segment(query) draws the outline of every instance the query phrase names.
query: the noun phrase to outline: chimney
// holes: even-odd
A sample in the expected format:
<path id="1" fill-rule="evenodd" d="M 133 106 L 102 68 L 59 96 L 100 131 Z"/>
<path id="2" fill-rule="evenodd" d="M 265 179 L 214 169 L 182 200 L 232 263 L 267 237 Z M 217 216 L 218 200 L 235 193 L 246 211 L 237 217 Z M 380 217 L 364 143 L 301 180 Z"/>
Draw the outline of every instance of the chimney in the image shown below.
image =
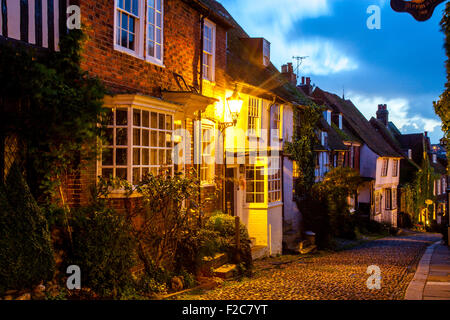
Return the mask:
<path id="1" fill-rule="evenodd" d="M 309 87 L 311 83 L 311 78 L 310 77 L 306 77 L 306 85 Z"/>
<path id="2" fill-rule="evenodd" d="M 305 78 L 306 77 L 302 76 L 302 80 L 301 85 L 305 85 Z"/>
<path id="3" fill-rule="evenodd" d="M 376 114 L 378 120 L 379 120 L 386 126 L 388 125 L 389 119 L 389 112 L 387 109 L 387 105 L 385 104 L 381 104 L 379 105 L 378 106 L 378 110 Z"/>
<path id="4" fill-rule="evenodd" d="M 282 75 L 294 86 L 298 85 L 297 84 L 297 78 L 295 73 L 294 75 L 293 64 L 291 63 L 287 63 L 287 64 L 282 66 Z"/>
<path id="5" fill-rule="evenodd" d="M 425 137 L 428 137 L 428 132 L 426 130 L 424 133 Z"/>

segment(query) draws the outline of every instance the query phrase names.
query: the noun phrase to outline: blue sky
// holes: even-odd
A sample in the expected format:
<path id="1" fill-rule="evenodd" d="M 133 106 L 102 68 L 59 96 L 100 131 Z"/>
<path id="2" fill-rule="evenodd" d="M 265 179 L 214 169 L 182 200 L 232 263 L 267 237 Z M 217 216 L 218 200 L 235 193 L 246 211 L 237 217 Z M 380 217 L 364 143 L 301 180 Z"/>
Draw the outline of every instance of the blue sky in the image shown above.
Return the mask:
<path id="1" fill-rule="evenodd" d="M 388 104 L 391 119 L 403 133 L 414 133 L 428 131 L 434 144 L 442 137 L 439 118 L 434 114 L 432 102 L 438 99 L 444 88 L 445 80 L 445 52 L 443 48 L 444 35 L 440 31 L 439 23 L 445 3 L 439 5 L 431 19 L 425 22 L 417 22 L 410 14 L 393 12 L 388 0 L 219 0 L 247 32 L 250 36 L 266 38 L 271 44 L 271 60 L 280 69 L 282 64 L 293 61 L 292 56 L 310 56 L 302 63 L 300 75 L 311 77 L 312 83 L 324 89 L 341 95 L 345 86 L 345 96 L 353 101 L 368 119 L 375 115 L 378 103 Z M 369 30 L 366 23 L 369 16 L 366 9 L 371 5 L 378 5 L 381 9 L 381 30 Z"/>

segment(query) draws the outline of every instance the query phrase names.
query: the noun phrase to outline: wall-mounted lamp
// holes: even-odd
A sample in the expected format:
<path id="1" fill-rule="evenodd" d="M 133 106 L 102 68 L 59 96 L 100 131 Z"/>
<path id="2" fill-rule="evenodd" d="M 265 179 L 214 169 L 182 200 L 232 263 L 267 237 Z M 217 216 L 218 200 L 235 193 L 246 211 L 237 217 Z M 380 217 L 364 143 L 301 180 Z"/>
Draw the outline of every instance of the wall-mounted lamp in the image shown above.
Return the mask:
<path id="1" fill-rule="evenodd" d="M 221 132 L 230 127 L 236 126 L 238 118 L 241 111 L 242 107 L 244 101 L 243 100 L 240 96 L 237 89 L 237 85 L 236 85 L 232 95 L 226 99 L 227 106 L 232 118 L 232 122 L 227 122 L 219 123 L 219 128 Z"/>

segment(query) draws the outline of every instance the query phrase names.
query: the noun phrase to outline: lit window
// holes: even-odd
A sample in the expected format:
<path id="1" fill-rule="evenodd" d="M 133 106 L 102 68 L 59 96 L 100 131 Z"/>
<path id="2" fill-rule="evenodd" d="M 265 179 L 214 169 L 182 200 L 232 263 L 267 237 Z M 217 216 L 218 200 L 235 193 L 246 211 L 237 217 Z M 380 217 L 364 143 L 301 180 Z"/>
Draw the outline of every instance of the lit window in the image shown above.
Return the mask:
<path id="1" fill-rule="evenodd" d="M 265 184 L 264 177 L 264 166 L 246 166 L 246 203 L 265 203 L 264 197 L 265 193 L 264 182 Z"/>
<path id="2" fill-rule="evenodd" d="M 393 165 L 393 177 L 397 177 L 398 175 L 399 164 L 399 160 L 394 160 Z"/>
<path id="3" fill-rule="evenodd" d="M 156 62 L 162 63 L 163 51 L 163 0 L 148 0 L 147 3 L 147 54 L 148 58 L 156 60 Z"/>
<path id="4" fill-rule="evenodd" d="M 116 45 L 121 47 L 132 51 L 136 51 L 137 49 L 138 32 L 140 23 L 141 22 L 139 6 L 139 0 L 117 0 L 116 15 Z"/>
<path id="5" fill-rule="evenodd" d="M 261 104 L 260 99 L 255 98 L 251 98 L 249 99 L 248 112 L 248 126 L 249 134 L 259 136 L 260 131 L 261 119 L 261 112 L 260 108 Z"/>
<path id="6" fill-rule="evenodd" d="M 389 159 L 384 159 L 383 162 L 382 166 L 381 175 L 382 177 L 386 177 L 388 175 L 388 171 Z"/>
<path id="7" fill-rule="evenodd" d="M 215 152 L 214 127 L 210 126 L 204 126 L 203 124 L 202 131 L 202 158 L 200 170 L 201 174 L 201 183 L 214 183 L 215 167 Z"/>
<path id="8" fill-rule="evenodd" d="M 268 191 L 269 203 L 281 201 L 281 173 L 280 162 L 279 158 L 272 158 L 268 169 Z"/>
<path id="9" fill-rule="evenodd" d="M 210 81 L 214 81 L 215 65 L 215 25 L 208 21 L 204 21 L 203 48 L 203 78 Z"/>
<path id="10" fill-rule="evenodd" d="M 108 123 L 106 135 L 105 139 L 106 143 L 103 147 L 101 166 L 101 174 L 105 177 L 117 177 L 131 181 L 133 184 L 137 184 L 146 174 L 151 173 L 155 175 L 167 172 L 172 175 L 173 169 L 172 153 L 173 145 L 172 141 L 173 125 L 173 117 L 172 115 L 133 108 L 118 108 L 111 111 Z"/>

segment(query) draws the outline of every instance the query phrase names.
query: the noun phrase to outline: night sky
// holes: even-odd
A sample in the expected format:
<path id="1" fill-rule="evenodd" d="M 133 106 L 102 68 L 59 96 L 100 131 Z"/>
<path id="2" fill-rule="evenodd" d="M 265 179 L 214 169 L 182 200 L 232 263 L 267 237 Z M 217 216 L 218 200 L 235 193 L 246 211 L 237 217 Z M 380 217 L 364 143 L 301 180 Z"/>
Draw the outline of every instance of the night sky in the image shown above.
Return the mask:
<path id="1" fill-rule="evenodd" d="M 368 119 L 376 114 L 377 104 L 388 104 L 391 119 L 403 133 L 414 133 L 428 131 L 433 143 L 437 143 L 442 136 L 440 119 L 434 114 L 432 102 L 438 99 L 444 88 L 445 80 L 445 52 L 443 48 L 444 36 L 440 31 L 439 23 L 446 2 L 437 7 L 432 18 L 425 22 L 418 22 L 407 13 L 397 13 L 390 8 L 390 0 L 219 0 L 251 37 L 265 37 L 271 44 L 271 60 L 279 70 L 285 62 L 294 62 L 292 56 L 310 56 L 303 63 L 300 69 L 300 76 L 310 76 L 313 84 L 342 96 L 345 87 L 345 97 L 352 100 L 355 104 Z M 381 30 L 371 30 L 367 29 L 367 8 L 371 5 L 378 5 L 381 9 Z"/>

